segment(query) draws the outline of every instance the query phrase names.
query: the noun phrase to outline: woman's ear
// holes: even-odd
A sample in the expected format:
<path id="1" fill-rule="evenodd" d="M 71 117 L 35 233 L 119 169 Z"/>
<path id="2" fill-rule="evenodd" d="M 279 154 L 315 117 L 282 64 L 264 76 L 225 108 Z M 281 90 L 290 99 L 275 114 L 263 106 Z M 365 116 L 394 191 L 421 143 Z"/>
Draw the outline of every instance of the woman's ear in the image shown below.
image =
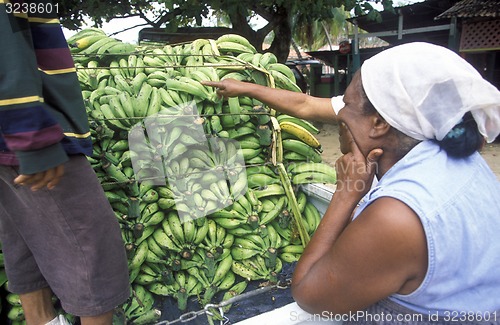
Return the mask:
<path id="1" fill-rule="evenodd" d="M 369 136 L 373 138 L 377 138 L 385 135 L 390 131 L 391 127 L 379 113 L 377 113 L 372 116 L 371 120 L 371 124 L 372 126 L 369 133 Z"/>

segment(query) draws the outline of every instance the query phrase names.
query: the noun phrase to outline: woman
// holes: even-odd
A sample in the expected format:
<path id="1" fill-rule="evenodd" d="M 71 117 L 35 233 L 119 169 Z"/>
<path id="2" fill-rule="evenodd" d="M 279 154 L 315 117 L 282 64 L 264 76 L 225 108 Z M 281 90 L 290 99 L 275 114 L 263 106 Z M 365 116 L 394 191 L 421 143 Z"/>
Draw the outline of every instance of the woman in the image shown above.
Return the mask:
<path id="1" fill-rule="evenodd" d="M 443 48 L 423 43 L 414 43 L 396 47 L 380 54 L 364 63 L 360 73 L 355 76 L 344 97 L 345 107 L 337 111 L 337 118 L 341 125 L 341 142 L 351 139 L 350 150 L 336 164 L 339 181 L 337 190 L 319 228 L 298 265 L 293 280 L 293 295 L 304 309 L 313 312 L 328 310 L 337 313 L 345 313 L 367 309 L 363 319 L 355 319 L 356 323 L 373 319 L 373 315 L 392 314 L 392 321 L 406 313 L 408 319 L 419 322 L 435 320 L 448 321 L 499 321 L 493 314 L 500 309 L 500 276 L 498 272 L 500 245 L 491 240 L 500 229 L 500 184 L 478 152 L 486 138 L 493 142 L 500 129 L 500 95 L 495 88 L 483 80 L 475 70 L 455 54 Z M 380 181 L 372 190 L 367 186 L 375 175 Z"/>
<path id="2" fill-rule="evenodd" d="M 336 119 L 340 124 L 340 142 L 344 155 L 336 163 L 338 183 L 336 192 L 318 228 L 304 252 L 295 270 L 292 283 L 292 293 L 298 304 L 306 311 L 323 315 L 343 315 L 344 323 L 384 323 L 474 322 L 500 323 L 500 242 L 493 240 L 500 231 L 500 184 L 478 152 L 485 140 L 492 142 L 500 132 L 500 92 L 483 79 L 475 69 L 453 52 L 441 47 L 424 43 L 411 43 L 389 49 L 364 62 L 360 72 L 355 75 L 343 98 L 345 106 L 333 104 Z M 229 82 L 223 87 L 222 94 L 233 94 Z M 374 176 L 380 181 L 371 188 Z"/>

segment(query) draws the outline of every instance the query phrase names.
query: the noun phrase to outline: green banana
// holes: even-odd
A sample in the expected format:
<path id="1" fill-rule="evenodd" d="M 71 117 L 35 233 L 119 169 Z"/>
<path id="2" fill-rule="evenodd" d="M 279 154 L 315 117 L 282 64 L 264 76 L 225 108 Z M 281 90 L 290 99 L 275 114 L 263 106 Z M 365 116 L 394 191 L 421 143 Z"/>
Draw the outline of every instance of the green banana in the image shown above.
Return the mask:
<path id="1" fill-rule="evenodd" d="M 247 221 L 237 218 L 215 218 L 214 220 L 217 224 L 226 229 L 234 229 L 239 227 Z"/>
<path id="2" fill-rule="evenodd" d="M 234 240 L 233 244 L 233 248 L 236 247 L 248 249 L 253 250 L 260 252 L 266 251 L 264 250 L 266 249 L 262 247 L 257 244 L 248 238 L 251 235 L 248 235 L 244 237 L 236 237 Z"/>
<path id="3" fill-rule="evenodd" d="M 147 203 L 153 203 L 158 201 L 159 197 L 159 195 L 157 191 L 152 188 L 146 192 L 141 195 L 141 201 Z"/>
<path id="4" fill-rule="evenodd" d="M 126 92 L 130 95 L 133 95 L 134 93 L 133 89 L 129 83 L 122 74 L 118 74 L 114 76 L 114 80 L 118 89 L 122 91 Z M 123 69 L 128 69 L 126 68 L 125 68 Z"/>
<path id="5" fill-rule="evenodd" d="M 258 200 L 259 199 L 270 196 L 280 195 L 284 195 L 285 191 L 283 187 L 279 184 L 271 184 L 262 189 L 256 189 L 255 188 L 254 193 Z"/>
<path id="6" fill-rule="evenodd" d="M 179 218 L 178 214 L 174 212 L 169 212 L 167 215 L 166 219 L 170 228 L 170 230 L 172 234 L 177 241 L 179 243 L 182 245 L 186 242 L 183 229 Z"/>
<path id="7" fill-rule="evenodd" d="M 236 280 L 236 277 L 234 273 L 229 269 L 227 273 L 226 271 L 226 273 L 222 280 L 219 281 L 218 284 L 216 283 L 219 291 L 223 291 L 228 290 L 233 286 Z M 231 262 L 232 264 L 232 259 Z"/>
<path id="8" fill-rule="evenodd" d="M 21 305 L 21 301 L 19 296 L 20 295 L 9 292 L 5 297 L 5 298 L 9 304 L 15 306 L 19 306 Z"/>
<path id="9" fill-rule="evenodd" d="M 289 244 L 291 245 L 283 246 L 285 247 L 281 248 L 281 252 L 297 254 L 299 254 L 303 253 L 304 249 L 303 245 L 295 245 Z"/>
<path id="10" fill-rule="evenodd" d="M 172 78 L 165 81 L 165 86 L 167 89 L 190 94 L 199 98 L 202 100 L 209 99 L 210 96 L 202 84 L 191 79 L 180 77 L 183 79 L 176 79 Z"/>
<path id="11" fill-rule="evenodd" d="M 234 260 L 240 261 L 246 259 L 250 258 L 258 254 L 261 254 L 261 252 L 257 250 L 242 247 L 236 246 L 235 246 L 231 248 L 231 254 Z"/>
<path id="12" fill-rule="evenodd" d="M 134 116 L 137 117 L 146 117 L 148 111 L 150 99 L 153 89 L 153 87 L 146 82 L 142 82 L 141 88 L 139 92 L 135 98 L 135 112 Z"/>
<path id="13" fill-rule="evenodd" d="M 223 279 L 229 271 L 230 272 L 233 261 L 231 254 L 220 261 L 218 265 L 213 278 L 211 282 L 214 284 L 216 284 L 223 280 Z"/>
<path id="14" fill-rule="evenodd" d="M 282 247 L 283 242 L 280 235 L 279 234 L 274 227 L 273 224 L 270 223 L 266 225 L 266 227 L 268 236 L 267 237 L 269 241 L 269 246 L 278 249 Z"/>
<path id="15" fill-rule="evenodd" d="M 160 112 L 161 108 L 161 104 L 162 100 L 161 96 L 157 87 L 152 87 L 151 94 L 151 96 L 148 107 L 146 111 L 146 115 L 144 116 L 151 116 L 156 114 Z"/>
<path id="16" fill-rule="evenodd" d="M 187 220 L 185 220 L 182 224 L 185 241 L 188 244 L 193 244 L 196 237 L 196 227 L 195 222 L 191 219 Z"/>
<path id="17" fill-rule="evenodd" d="M 284 160 L 296 162 L 308 162 L 308 158 L 305 156 L 296 152 L 291 151 L 289 152 L 285 152 L 283 155 Z"/>
<path id="18" fill-rule="evenodd" d="M 249 187 L 254 189 L 255 188 L 259 189 L 260 188 L 264 188 L 272 184 L 278 184 L 282 183 L 278 175 L 274 177 L 267 174 L 259 173 L 261 174 L 251 174 L 247 176 L 248 185 Z"/>
<path id="19" fill-rule="evenodd" d="M 135 277 L 134 282 L 134 283 L 142 285 L 147 285 L 152 284 L 159 281 L 159 278 L 156 276 L 154 276 L 142 273 L 140 273 Z"/>
<path id="20" fill-rule="evenodd" d="M 153 227 L 159 224 L 164 220 L 165 216 L 165 212 L 163 211 L 157 211 L 148 217 L 144 218 L 144 220 L 143 224 L 145 228 L 149 227 Z"/>
<path id="21" fill-rule="evenodd" d="M 312 233 L 317 229 L 317 228 L 321 220 L 321 216 L 318 210 L 311 202 L 307 202 L 305 205 L 304 212 L 304 217 L 308 225 L 311 234 Z"/>
<path id="22" fill-rule="evenodd" d="M 24 312 L 24 311 L 21 305 L 12 305 L 14 306 L 10 306 L 10 308 L 7 313 L 7 318 L 11 321 L 22 321 L 25 319 Z"/>
<path id="23" fill-rule="evenodd" d="M 276 62 L 272 63 L 267 64 L 267 70 L 272 71 L 276 71 L 281 73 L 287 77 L 291 82 L 296 83 L 296 79 L 294 74 L 292 70 L 286 65 L 282 63 Z"/>
<path id="24" fill-rule="evenodd" d="M 222 300 L 222 302 L 226 302 L 235 297 L 243 293 L 247 287 L 248 283 L 247 281 L 240 281 L 234 285 L 228 290 L 224 293 Z M 223 308 L 224 312 L 228 312 L 232 305 L 233 304 L 227 304 L 227 302 Z"/>
<path id="25" fill-rule="evenodd" d="M 124 125 L 121 121 L 121 120 L 116 117 L 115 116 L 113 111 L 110 106 L 110 105 L 106 104 L 102 104 L 99 109 L 105 118 L 105 122 L 109 125 L 110 128 L 117 130 L 128 130 L 129 128 L 130 127 Z"/>
<path id="26" fill-rule="evenodd" d="M 132 320 L 131 324 L 134 325 L 145 325 L 154 323 L 158 321 L 161 317 L 161 311 L 158 309 L 154 308 L 147 311 L 141 315 L 136 318 Z"/>
<path id="27" fill-rule="evenodd" d="M 277 88 L 278 88 L 301 93 L 302 91 L 298 85 L 291 79 L 288 76 L 281 72 L 277 70 L 269 70 L 270 75 L 273 77 L 276 87 Z"/>
<path id="28" fill-rule="evenodd" d="M 95 53 L 97 57 L 102 59 L 106 57 L 109 53 L 110 55 L 110 49 L 119 45 L 121 45 L 121 43 L 120 41 L 113 38 L 109 38 L 107 42 L 98 47 Z"/>
<path id="29" fill-rule="evenodd" d="M 158 228 L 153 232 L 152 236 L 158 245 L 164 249 L 176 252 L 180 252 L 180 245 L 173 241 L 173 240 L 170 236 L 172 235 L 167 234 L 162 228 Z"/>
<path id="30" fill-rule="evenodd" d="M 271 65 L 278 63 L 278 60 L 275 54 L 271 52 L 265 52 L 260 59 L 259 64 L 264 68 L 267 70 L 272 70 L 273 68 L 273 66 Z M 285 65 L 285 67 L 289 68 Z"/>
<path id="31" fill-rule="evenodd" d="M 171 286 L 167 285 L 158 282 L 147 286 L 147 289 L 151 292 L 157 295 L 162 296 L 169 296 L 175 293 Z"/>
<path id="32" fill-rule="evenodd" d="M 84 37 L 92 35 L 98 35 L 98 34 L 102 35 L 106 35 L 104 31 L 102 29 L 93 27 L 89 27 L 79 31 L 67 39 L 67 44 L 72 44 L 78 40 Z"/>
<path id="33" fill-rule="evenodd" d="M 260 222 L 262 224 L 267 224 L 274 220 L 281 213 L 285 206 L 286 202 L 286 196 L 281 196 L 278 201 L 274 206 L 273 209 L 266 213 L 261 217 Z"/>
<path id="34" fill-rule="evenodd" d="M 292 163 L 287 166 L 287 171 L 292 174 L 298 174 L 304 172 L 318 172 L 326 174 L 336 175 L 336 171 L 335 168 L 324 163 L 304 162 L 300 163 Z"/>
<path id="35" fill-rule="evenodd" d="M 240 276 L 248 281 L 257 280 L 261 279 L 261 276 L 254 271 L 254 269 L 243 264 L 242 262 L 234 260 L 232 264 L 231 270 L 236 274 Z"/>
<path id="36" fill-rule="evenodd" d="M 293 263 L 299 261 L 301 254 L 297 254 L 284 252 L 279 254 L 279 258 L 285 262 L 288 263 Z"/>
<path id="37" fill-rule="evenodd" d="M 217 47 L 221 52 L 226 51 L 237 54 L 242 53 L 253 53 L 251 54 L 257 53 L 255 48 L 247 39 L 242 36 L 235 34 L 224 34 L 215 40 Z"/>
<path id="38" fill-rule="evenodd" d="M 320 172 L 316 172 L 312 171 L 313 172 L 305 172 L 293 175 L 291 180 L 292 184 L 296 185 L 312 183 L 320 183 L 335 184 L 336 182 L 336 175 L 329 174 L 325 174 Z"/>
<path id="39" fill-rule="evenodd" d="M 98 33 L 84 37 L 83 37 L 75 41 L 73 45 L 73 49 L 77 49 L 79 54 L 92 54 L 96 52 L 101 46 L 112 40 L 109 36 L 102 34 Z"/>
<path id="40" fill-rule="evenodd" d="M 133 257 L 129 261 L 129 269 L 135 269 L 139 268 L 146 259 L 149 249 L 147 241 L 142 241 L 136 248 Z"/>
<path id="41" fill-rule="evenodd" d="M 283 149 L 285 151 L 289 151 L 297 153 L 305 157 L 310 161 L 317 163 L 322 161 L 321 155 L 312 147 L 305 143 L 298 140 L 291 139 L 287 139 L 282 141 Z"/>
<path id="42" fill-rule="evenodd" d="M 135 75 L 131 81 L 130 84 L 131 87 L 134 95 L 140 94 L 139 93 L 143 84 L 147 79 L 148 78 L 146 74 L 142 72 L 140 72 L 136 74 Z"/>

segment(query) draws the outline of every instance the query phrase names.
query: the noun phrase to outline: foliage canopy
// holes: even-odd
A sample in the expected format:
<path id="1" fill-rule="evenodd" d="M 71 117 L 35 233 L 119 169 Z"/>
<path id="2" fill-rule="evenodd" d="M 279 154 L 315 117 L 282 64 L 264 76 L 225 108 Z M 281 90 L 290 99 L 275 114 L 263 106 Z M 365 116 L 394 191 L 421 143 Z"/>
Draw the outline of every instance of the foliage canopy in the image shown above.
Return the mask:
<path id="1" fill-rule="evenodd" d="M 90 19 L 99 28 L 103 23 L 117 18 L 139 17 L 145 20 L 144 27 L 162 28 L 169 32 L 175 32 L 178 27 L 192 27 L 201 26 L 203 21 L 227 22 L 233 32 L 244 36 L 258 49 L 262 51 L 262 45 L 267 35 L 273 32 L 274 38 L 269 49 L 278 56 L 280 61 L 284 61 L 288 55 L 292 39 L 292 35 L 299 30 L 307 30 L 307 26 L 312 26 L 322 21 L 334 21 L 336 9 L 340 8 L 348 12 L 353 11 L 357 15 L 367 14 L 374 19 L 379 19 L 380 15 L 373 7 L 372 3 L 381 3 L 385 9 L 392 10 L 392 0 L 376 0 L 371 2 L 364 0 L 159 0 L 155 1 L 141 0 L 123 0 L 119 1 L 109 0 L 59 0 L 61 21 L 66 28 L 74 30 L 80 28 L 85 19 Z M 251 19 L 257 15 L 265 19 L 268 23 L 258 29 L 251 25 Z"/>

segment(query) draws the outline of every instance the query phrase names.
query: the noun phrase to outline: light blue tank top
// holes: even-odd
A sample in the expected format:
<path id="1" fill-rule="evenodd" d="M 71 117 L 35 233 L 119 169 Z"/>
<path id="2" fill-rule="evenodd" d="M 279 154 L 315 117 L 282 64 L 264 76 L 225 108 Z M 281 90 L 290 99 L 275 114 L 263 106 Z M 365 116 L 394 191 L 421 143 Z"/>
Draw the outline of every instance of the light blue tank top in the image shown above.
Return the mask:
<path id="1" fill-rule="evenodd" d="M 426 234 L 428 254 L 428 269 L 424 280 L 419 288 L 409 295 L 392 295 L 389 300 L 422 314 L 436 313 L 442 316 L 449 316 L 451 312 L 467 312 L 484 313 L 500 311 L 500 183 L 480 154 L 476 153 L 465 159 L 452 159 L 433 141 L 425 141 L 420 143 L 390 169 L 362 200 L 356 212 L 355 217 L 367 206 L 379 197 L 393 197 L 405 203 L 419 216 Z"/>

